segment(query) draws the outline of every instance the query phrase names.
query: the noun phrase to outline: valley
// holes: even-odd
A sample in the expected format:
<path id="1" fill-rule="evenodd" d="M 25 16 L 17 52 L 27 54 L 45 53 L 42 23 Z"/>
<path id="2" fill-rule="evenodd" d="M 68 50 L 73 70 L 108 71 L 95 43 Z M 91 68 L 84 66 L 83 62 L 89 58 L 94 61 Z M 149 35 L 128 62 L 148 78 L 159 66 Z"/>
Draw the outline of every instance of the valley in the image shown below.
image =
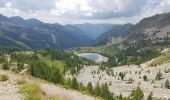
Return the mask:
<path id="1" fill-rule="evenodd" d="M 83 57 L 90 60 L 94 61 L 98 63 L 107 62 L 108 60 L 108 58 L 103 56 L 99 54 L 93 53 L 82 53 L 80 54 L 76 54 L 80 57 Z"/>
<path id="2" fill-rule="evenodd" d="M 135 24 L 128 23 L 124 24 L 110 24 L 105 23 L 93 24 L 89 23 L 77 24 L 69 24 L 63 25 L 56 23 L 46 23 L 34 18 L 28 19 L 24 19 L 18 16 L 8 17 L 0 14 L 0 100 L 169 100 L 170 98 L 170 28 L 170 13 L 162 13 L 147 18 L 143 18 L 142 20 Z"/>

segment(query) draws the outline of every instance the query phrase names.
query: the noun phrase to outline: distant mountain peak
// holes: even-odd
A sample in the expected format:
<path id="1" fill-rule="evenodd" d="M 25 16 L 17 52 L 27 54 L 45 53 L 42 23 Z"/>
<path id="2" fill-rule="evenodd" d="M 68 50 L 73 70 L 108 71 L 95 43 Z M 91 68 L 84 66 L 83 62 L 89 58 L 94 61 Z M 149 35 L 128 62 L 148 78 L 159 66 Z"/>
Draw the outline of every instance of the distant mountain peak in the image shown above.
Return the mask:
<path id="1" fill-rule="evenodd" d="M 5 16 L 1 14 L 0 15 L 0 21 L 6 21 L 8 18 Z"/>
<path id="2" fill-rule="evenodd" d="M 41 21 L 34 18 L 31 18 L 25 21 L 29 22 L 33 22 L 40 23 L 44 23 L 42 22 Z"/>
<path id="3" fill-rule="evenodd" d="M 58 48 L 62 49 L 65 48 L 69 48 L 87 45 L 91 42 L 91 39 L 89 38 L 85 35 L 81 34 L 81 33 L 78 29 L 70 27 L 70 29 L 69 30 L 65 28 L 65 26 L 58 24 L 54 24 L 44 23 L 36 19 L 32 18 L 33 19 L 24 20 L 22 17 L 16 16 L 9 18 L 2 15 L 0 15 L 0 45 L 15 46 L 19 47 L 36 49 L 43 48 L 47 48 L 45 47 L 52 48 Z"/>

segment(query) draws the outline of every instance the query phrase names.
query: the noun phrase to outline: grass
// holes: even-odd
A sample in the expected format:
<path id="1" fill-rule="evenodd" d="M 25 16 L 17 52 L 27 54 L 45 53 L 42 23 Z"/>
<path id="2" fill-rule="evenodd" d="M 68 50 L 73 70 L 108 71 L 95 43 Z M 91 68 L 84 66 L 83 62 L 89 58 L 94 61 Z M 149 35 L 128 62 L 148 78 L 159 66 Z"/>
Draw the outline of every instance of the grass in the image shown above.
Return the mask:
<path id="1" fill-rule="evenodd" d="M 37 84 L 26 84 L 20 87 L 18 92 L 21 93 L 22 93 L 26 94 L 26 98 L 25 96 L 24 100 L 43 100 L 42 97 L 43 99 L 43 94 L 40 88 Z"/>
<path id="2" fill-rule="evenodd" d="M 98 53 L 107 55 L 112 56 L 118 53 L 118 50 L 115 48 L 111 46 L 99 46 L 95 47 L 83 47 L 67 50 L 71 52 L 84 53 Z"/>
<path id="3" fill-rule="evenodd" d="M 104 46 L 102 52 L 102 53 L 112 56 L 118 53 L 118 50 L 117 49 L 110 46 Z"/>
<path id="4" fill-rule="evenodd" d="M 18 85 L 25 84 L 27 82 L 23 79 L 18 79 L 17 82 Z"/>
<path id="5" fill-rule="evenodd" d="M 156 58 L 154 60 L 150 65 L 151 66 L 155 66 L 160 65 L 165 63 L 170 62 L 170 51 L 167 52 Z"/>
<path id="6" fill-rule="evenodd" d="M 38 84 L 26 84 L 22 85 L 19 89 L 18 93 L 26 94 L 26 98 L 25 96 L 24 100 L 59 100 L 61 99 L 57 96 L 47 96 L 40 88 Z"/>
<path id="7" fill-rule="evenodd" d="M 3 82 L 8 80 L 9 79 L 8 75 L 4 74 L 1 74 L 0 77 L 0 81 Z"/>
<path id="8" fill-rule="evenodd" d="M 51 96 L 49 100 L 59 100 L 61 99 L 57 96 Z"/>
<path id="9" fill-rule="evenodd" d="M 19 73 L 19 71 L 17 67 L 12 67 L 11 70 L 12 71 L 16 73 Z"/>

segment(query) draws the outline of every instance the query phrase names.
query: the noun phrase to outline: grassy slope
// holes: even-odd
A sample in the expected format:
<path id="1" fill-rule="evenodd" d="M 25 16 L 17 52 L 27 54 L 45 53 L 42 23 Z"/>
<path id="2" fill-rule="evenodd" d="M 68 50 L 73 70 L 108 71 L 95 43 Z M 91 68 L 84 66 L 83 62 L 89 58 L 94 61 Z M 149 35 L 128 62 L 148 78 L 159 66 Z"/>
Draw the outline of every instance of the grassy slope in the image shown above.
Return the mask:
<path id="1" fill-rule="evenodd" d="M 160 56 L 154 59 L 152 63 L 149 65 L 154 66 L 159 65 L 165 63 L 170 62 L 170 49 L 165 53 L 164 53 Z"/>
<path id="2" fill-rule="evenodd" d="M 53 96 L 49 97 L 46 95 L 45 95 L 44 91 L 41 90 L 38 84 L 25 84 L 20 87 L 18 92 L 21 93 L 22 93 L 26 94 L 26 98 L 25 96 L 24 100 L 48 100 L 46 99 L 53 100 L 60 100 L 60 98 L 56 96 Z"/>

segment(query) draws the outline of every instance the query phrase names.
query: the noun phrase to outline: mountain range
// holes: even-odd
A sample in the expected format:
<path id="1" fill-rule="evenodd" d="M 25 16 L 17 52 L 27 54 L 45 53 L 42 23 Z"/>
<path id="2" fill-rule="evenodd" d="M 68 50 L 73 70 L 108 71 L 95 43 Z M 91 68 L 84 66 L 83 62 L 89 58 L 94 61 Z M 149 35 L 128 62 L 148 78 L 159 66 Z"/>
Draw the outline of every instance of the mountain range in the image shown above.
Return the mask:
<path id="1" fill-rule="evenodd" d="M 143 19 L 138 23 L 134 25 L 129 23 L 129 24 L 120 25 L 118 24 L 87 24 L 89 23 L 81 24 L 67 25 L 53 24 L 45 23 L 33 18 L 31 19 L 26 20 L 22 18 L 17 16 L 9 18 L 5 16 L 1 15 L 0 16 L 0 45 L 11 46 L 11 45 L 28 49 L 51 48 L 58 48 L 62 49 L 75 47 L 86 46 L 94 44 L 111 44 L 115 45 L 122 44 L 124 45 L 140 47 L 148 45 L 159 44 L 169 44 L 170 42 L 170 13 L 162 13 L 164 14 L 159 14 L 146 18 Z"/>
<path id="2" fill-rule="evenodd" d="M 73 47 L 82 46 L 90 44 L 93 40 L 93 39 L 89 37 L 76 27 L 74 26 L 69 25 L 65 26 L 58 24 L 52 24 L 44 23 L 36 19 L 31 19 L 25 20 L 22 18 L 17 16 L 9 18 L 5 16 L 1 15 L 0 16 L 0 44 L 3 45 L 7 45 L 5 46 L 11 45 L 20 47 L 24 48 L 29 49 L 46 48 L 44 47 L 53 48 L 68 48 Z"/>

